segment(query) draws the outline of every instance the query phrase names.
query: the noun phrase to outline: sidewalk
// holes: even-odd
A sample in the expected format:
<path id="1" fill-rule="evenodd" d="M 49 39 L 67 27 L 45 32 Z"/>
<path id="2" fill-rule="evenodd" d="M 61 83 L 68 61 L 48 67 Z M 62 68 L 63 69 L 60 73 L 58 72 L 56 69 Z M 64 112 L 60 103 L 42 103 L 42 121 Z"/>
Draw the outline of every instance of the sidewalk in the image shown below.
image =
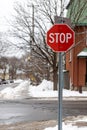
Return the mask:
<path id="1" fill-rule="evenodd" d="M 8 125 L 0 125 L 0 130 L 43 130 L 48 127 L 55 127 L 57 125 L 57 121 L 53 120 L 49 121 L 43 121 L 39 122 L 41 121 L 37 122 L 28 123 L 30 122 L 17 123 Z"/>
<path id="2" fill-rule="evenodd" d="M 81 128 L 86 127 L 87 129 L 87 116 L 81 115 L 77 116 L 73 116 L 67 117 L 64 119 L 63 118 L 63 122 L 67 125 L 71 124 L 73 126 L 78 126 L 76 127 Z"/>
<path id="3" fill-rule="evenodd" d="M 54 126 L 58 125 L 58 121 L 56 120 L 51 120 L 49 121 L 43 121 L 28 123 L 30 122 L 25 122 L 12 124 L 6 125 L 0 125 L 0 130 L 45 130 L 45 128 L 52 127 L 56 127 Z M 73 117 L 68 117 L 64 119 L 63 120 L 64 124 L 67 125 L 71 125 L 73 126 L 71 127 L 76 126 L 81 129 L 83 129 L 83 127 L 87 128 L 87 121 L 83 120 L 85 121 L 81 120 L 83 121 L 79 120 L 79 118 L 83 118 L 83 116 L 79 116 L 77 117 L 71 116 Z M 87 118 L 86 116 L 85 118 Z"/>
<path id="4" fill-rule="evenodd" d="M 79 101 L 77 100 L 86 101 L 87 99 L 87 97 L 83 96 L 85 97 L 81 96 L 72 96 L 68 97 L 64 97 L 61 99 L 65 100 L 69 101 L 67 100 L 72 101 Z M 42 100 L 58 100 L 58 97 L 47 97 L 49 98 L 46 97 L 42 98 L 44 97 L 40 98 L 38 98 L 36 97 L 37 98 L 34 97 L 33 99 Z"/>
<path id="5" fill-rule="evenodd" d="M 69 97 L 63 97 L 63 100 L 67 100 L 74 101 L 72 100 L 76 101 L 80 100 L 84 101 L 82 100 L 87 100 L 87 97 L 79 96 L 71 96 Z"/>

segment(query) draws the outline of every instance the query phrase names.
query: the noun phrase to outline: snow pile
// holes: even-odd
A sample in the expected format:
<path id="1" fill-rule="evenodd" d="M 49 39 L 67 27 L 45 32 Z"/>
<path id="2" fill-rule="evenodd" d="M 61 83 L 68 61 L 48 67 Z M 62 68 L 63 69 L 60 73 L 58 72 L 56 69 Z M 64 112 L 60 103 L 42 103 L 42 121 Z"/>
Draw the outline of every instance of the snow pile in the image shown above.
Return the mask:
<path id="1" fill-rule="evenodd" d="M 34 86 L 30 85 L 30 81 L 22 81 L 18 80 L 16 83 L 20 82 L 20 83 L 17 87 L 13 88 L 9 87 L 4 89 L 0 92 L 0 98 L 3 99 L 21 99 L 31 97 L 55 97 L 55 94 L 57 97 L 57 90 L 55 93 L 53 90 L 53 82 L 45 80 L 43 80 L 41 84 L 37 86 Z"/>
<path id="2" fill-rule="evenodd" d="M 69 125 L 65 125 L 63 122 L 63 130 L 87 130 L 87 127 L 83 127 L 79 128 L 80 127 Z M 47 130 L 58 130 L 58 126 L 54 126 L 56 127 L 51 127 L 44 129 Z"/>
<path id="3" fill-rule="evenodd" d="M 29 81 L 24 81 L 20 83 L 17 87 L 13 88 L 9 87 L 4 89 L 0 92 L 0 98 L 3 99 L 20 99 L 25 97 L 26 95 L 27 97 L 29 87 L 29 83 L 30 85 Z"/>
<path id="4" fill-rule="evenodd" d="M 49 81 L 48 81 L 44 79 L 41 84 L 37 86 L 39 91 L 48 91 L 46 90 L 50 91 L 48 90 L 53 90 L 53 82 Z"/>
<path id="5" fill-rule="evenodd" d="M 13 81 L 15 82 L 13 83 L 20 83 L 24 81 L 22 79 L 18 79 Z"/>
<path id="6" fill-rule="evenodd" d="M 28 95 L 29 85 L 30 87 L 30 82 L 29 81 L 25 81 L 21 83 L 17 86 L 19 87 L 14 88 L 14 90 L 15 94 L 22 97 Z"/>
<path id="7" fill-rule="evenodd" d="M 77 92 L 79 91 L 76 91 L 72 90 L 74 91 L 63 89 L 63 97 L 83 97 L 87 96 L 87 91 L 83 91 L 82 93 Z"/>
<path id="8" fill-rule="evenodd" d="M 53 82 L 45 80 L 43 80 L 41 84 L 37 86 L 30 86 L 29 92 L 32 98 L 33 97 L 41 97 L 39 98 L 44 97 L 57 97 L 58 93 L 56 90 L 54 93 L 53 88 Z"/>
<path id="9" fill-rule="evenodd" d="M 30 85 L 30 81 L 20 81 L 20 84 L 16 87 L 14 88 L 10 87 L 6 88 L 1 91 L 0 92 L 0 99 L 20 99 L 32 97 L 36 97 L 40 98 L 44 97 L 49 98 L 49 97 L 53 98 L 56 97 L 57 99 L 58 95 L 58 91 L 53 91 L 53 82 L 45 80 L 43 80 L 42 83 L 37 86 Z M 63 98 L 70 99 L 71 96 L 71 98 L 74 97 L 81 97 L 79 98 L 83 97 L 87 97 L 87 91 L 83 91 L 82 94 L 77 91 L 74 91 L 63 89 Z"/>
<path id="10" fill-rule="evenodd" d="M 69 116 L 67 120 L 67 117 L 64 122 L 62 124 L 62 130 L 86 130 L 87 128 L 87 124 L 86 126 L 87 122 L 87 116 L 78 116 L 76 117 L 70 117 L 69 119 Z M 58 130 L 58 125 L 54 126 L 56 127 L 51 127 L 44 129 L 47 130 Z"/>
<path id="11" fill-rule="evenodd" d="M 6 88 L 0 92 L 0 98 L 3 99 L 14 99 L 15 97 L 15 93 L 13 88 L 9 87 L 7 88 Z"/>
<path id="12" fill-rule="evenodd" d="M 53 90 L 53 82 L 49 81 L 48 81 L 44 79 L 41 83 L 41 84 L 37 86 L 32 86 L 31 84 L 30 89 L 32 91 L 46 91 Z"/>

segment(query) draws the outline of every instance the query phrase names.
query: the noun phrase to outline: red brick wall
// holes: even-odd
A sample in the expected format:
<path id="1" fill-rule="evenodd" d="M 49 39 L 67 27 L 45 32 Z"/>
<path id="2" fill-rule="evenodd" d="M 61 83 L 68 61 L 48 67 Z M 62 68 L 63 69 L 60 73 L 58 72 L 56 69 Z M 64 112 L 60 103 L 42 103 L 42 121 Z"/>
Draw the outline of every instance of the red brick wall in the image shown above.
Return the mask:
<path id="1" fill-rule="evenodd" d="M 84 58 L 79 58 L 79 66 L 78 70 L 79 68 L 78 81 L 78 86 L 85 86 L 85 80 L 86 68 L 86 59 Z"/>
<path id="2" fill-rule="evenodd" d="M 87 29 L 87 27 L 79 26 L 78 26 L 74 28 L 75 34 L 75 45 L 72 50 L 67 53 L 66 54 L 66 70 L 70 71 L 69 72 L 69 76 L 70 74 L 71 81 L 74 87 L 79 87 L 80 85 L 84 86 L 85 85 L 85 81 L 86 65 L 86 59 L 84 58 L 79 58 L 77 57 L 78 53 L 80 53 L 83 49 L 84 48 L 86 47 L 86 38 L 85 40 L 86 36 L 86 33 L 82 33 L 85 32 Z M 71 62 L 70 59 L 70 52 L 71 54 Z"/>

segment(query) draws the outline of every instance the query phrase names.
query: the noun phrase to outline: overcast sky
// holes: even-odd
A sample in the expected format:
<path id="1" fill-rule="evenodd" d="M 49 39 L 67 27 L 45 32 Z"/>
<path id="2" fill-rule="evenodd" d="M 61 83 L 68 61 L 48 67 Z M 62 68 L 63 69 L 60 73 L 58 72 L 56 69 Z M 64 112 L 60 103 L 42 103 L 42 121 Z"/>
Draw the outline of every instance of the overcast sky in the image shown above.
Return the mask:
<path id="1" fill-rule="evenodd" d="M 8 26 L 8 20 L 10 20 L 12 15 L 13 13 L 14 15 L 13 7 L 14 9 L 14 4 L 18 1 L 22 3 L 27 0 L 0 0 L 0 31 L 2 31 L 6 30 L 6 26 Z M 32 0 L 30 0 L 30 1 L 31 1 Z"/>
<path id="2" fill-rule="evenodd" d="M 0 31 L 2 31 L 6 30 L 6 26 L 8 25 L 7 22 L 8 18 L 10 20 L 11 19 L 11 15 L 14 14 L 13 8 L 15 3 L 16 1 L 17 3 L 17 1 L 22 3 L 28 1 L 26 0 L 0 0 Z M 34 0 L 27 0 L 31 2 L 30 3 L 34 2 L 32 1 Z M 67 2 L 68 1 L 70 0 L 66 0 L 66 4 Z"/>
<path id="3" fill-rule="evenodd" d="M 10 22 L 11 19 L 13 14 L 14 14 L 14 9 L 13 9 L 15 4 L 17 1 L 22 3 L 23 4 L 25 2 L 29 1 L 31 3 L 34 1 L 32 0 L 0 0 L 0 32 L 6 32 L 6 30 L 7 30 L 9 26 L 7 25 L 9 25 L 8 22 Z M 70 0 L 65 0 L 68 1 Z"/>
<path id="4" fill-rule="evenodd" d="M 6 32 L 8 30 L 9 26 L 8 22 L 11 20 L 12 16 L 13 13 L 14 15 L 14 10 L 13 10 L 15 2 L 17 1 L 21 1 L 20 2 L 25 0 L 0 0 L 0 32 Z M 20 57 L 22 53 L 21 50 L 15 49 L 14 47 L 12 48 L 11 46 L 9 53 L 8 51 L 3 55 L 6 56 L 4 55 L 8 56 L 6 55 L 11 56 L 9 55 L 13 56 L 17 56 L 18 57 L 19 56 Z"/>
<path id="5" fill-rule="evenodd" d="M 13 4 L 14 0 L 0 0 L 0 31 L 3 31 L 4 28 L 4 31 L 7 23 L 6 20 L 9 16 L 10 18 L 11 12 L 13 9 Z"/>

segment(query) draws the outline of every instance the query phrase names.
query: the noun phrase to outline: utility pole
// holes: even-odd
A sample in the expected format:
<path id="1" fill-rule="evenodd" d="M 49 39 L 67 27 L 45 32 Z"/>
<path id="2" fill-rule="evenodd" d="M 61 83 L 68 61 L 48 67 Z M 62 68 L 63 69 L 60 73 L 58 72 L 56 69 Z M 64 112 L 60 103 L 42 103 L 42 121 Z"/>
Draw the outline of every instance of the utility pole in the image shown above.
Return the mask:
<path id="1" fill-rule="evenodd" d="M 32 4 L 32 45 L 34 41 L 34 4 Z"/>
<path id="2" fill-rule="evenodd" d="M 28 6 L 31 7 L 31 12 L 32 10 L 31 15 L 31 29 L 30 40 L 30 44 L 33 44 L 30 46 L 34 45 L 34 26 L 35 28 L 34 23 L 34 16 L 35 18 L 34 13 L 34 4 Z M 30 58 L 32 55 L 32 47 L 31 50 L 31 55 Z"/>
<path id="3" fill-rule="evenodd" d="M 31 30 L 30 41 L 32 45 L 34 42 L 34 32 L 35 24 L 34 26 L 35 17 L 34 19 L 35 15 L 34 12 L 35 14 L 35 7 L 33 3 L 32 5 L 28 5 L 28 7 L 31 7 Z"/>

